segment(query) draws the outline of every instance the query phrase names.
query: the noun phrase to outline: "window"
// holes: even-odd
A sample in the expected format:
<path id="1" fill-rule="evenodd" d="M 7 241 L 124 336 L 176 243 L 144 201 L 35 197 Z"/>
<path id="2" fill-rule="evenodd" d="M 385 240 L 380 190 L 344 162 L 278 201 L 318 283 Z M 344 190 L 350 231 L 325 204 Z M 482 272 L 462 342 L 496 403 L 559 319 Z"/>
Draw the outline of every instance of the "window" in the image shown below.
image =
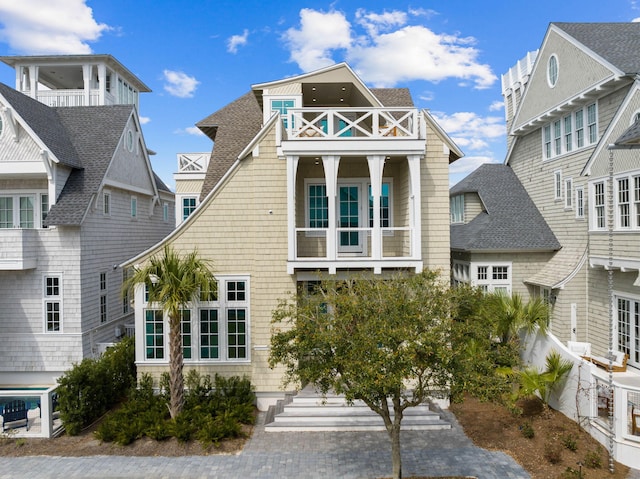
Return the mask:
<path id="1" fill-rule="evenodd" d="M 558 75 L 559 69 L 557 56 L 555 55 L 551 55 L 548 61 L 547 76 L 548 83 L 551 88 L 555 87 L 558 79 Z"/>
<path id="2" fill-rule="evenodd" d="M 565 142 L 564 140 L 565 151 L 570 152 L 573 148 L 572 131 L 572 116 L 570 115 L 564 118 L 564 130 Z"/>
<path id="3" fill-rule="evenodd" d="M 99 281 L 100 295 L 99 306 L 100 322 L 102 323 L 107 321 L 107 280 L 106 273 L 102 272 L 99 276 Z"/>
<path id="4" fill-rule="evenodd" d="M 380 226 L 383 227 L 391 227 L 390 212 L 390 183 L 383 183 L 381 186 L 380 209 Z M 369 193 L 369 226 L 373 228 L 373 198 L 370 184 L 368 189 Z"/>
<path id="5" fill-rule="evenodd" d="M 126 146 L 128 150 L 128 151 L 132 152 L 133 151 L 134 141 L 134 135 L 132 130 L 128 130 L 126 134 Z"/>
<path id="6" fill-rule="evenodd" d="M 218 293 L 204 293 L 192 304 L 181 311 L 180 330 L 182 341 L 184 359 L 188 361 L 245 361 L 249 359 L 249 282 L 247 277 L 219 277 Z M 166 331 L 163 310 L 145 309 L 145 358 L 150 360 L 159 359 L 166 359 L 164 352 Z"/>
<path id="7" fill-rule="evenodd" d="M 561 119 L 557 119 L 547 124 L 542 127 L 542 136 L 544 159 L 551 159 L 563 154 L 569 153 L 577 149 L 585 146 L 594 144 L 598 141 L 597 118 L 597 105 L 594 103 L 584 108 L 579 109 Z M 584 119 L 586 114 L 587 120 L 587 134 L 585 143 L 585 132 Z"/>
<path id="8" fill-rule="evenodd" d="M 450 198 L 450 205 L 451 223 L 462 223 L 464 220 L 464 195 L 457 195 Z"/>
<path id="9" fill-rule="evenodd" d="M 287 113 L 289 108 L 294 108 L 295 104 L 295 100 L 291 99 L 283 99 L 279 100 L 271 100 L 271 112 L 278 112 L 281 116 L 285 128 L 289 127 L 288 126 L 288 118 Z M 291 126 L 293 127 L 293 123 Z"/>
<path id="10" fill-rule="evenodd" d="M 452 285 L 456 286 L 460 284 L 468 284 L 470 281 L 470 275 L 469 277 L 470 268 L 469 263 L 457 261 L 453 261 L 452 270 Z"/>
<path id="11" fill-rule="evenodd" d="M 598 135 L 597 132 L 597 120 L 596 103 L 588 106 L 587 109 L 587 125 L 589 136 L 589 143 L 592 144 L 597 142 Z"/>
<path id="12" fill-rule="evenodd" d="M 136 218 L 137 216 L 137 198 L 134 196 L 132 196 L 131 199 L 131 216 L 132 218 Z"/>
<path id="13" fill-rule="evenodd" d="M 0 116 L 0 135 L 2 134 L 3 130 L 3 120 L 1 114 Z"/>
<path id="14" fill-rule="evenodd" d="M 108 192 L 103 192 L 103 215 L 108 216 L 112 215 L 111 214 L 111 194 Z"/>
<path id="15" fill-rule="evenodd" d="M 616 316 L 617 350 L 628 355 L 630 364 L 636 365 L 640 365 L 640 301 L 638 298 L 630 297 L 626 295 L 616 295 Z"/>
<path id="16" fill-rule="evenodd" d="M 617 208 L 618 212 L 617 219 L 618 224 L 616 225 L 620 228 L 628 228 L 631 226 L 630 221 L 630 207 L 629 184 L 629 177 L 625 177 L 617 180 Z"/>
<path id="17" fill-rule="evenodd" d="M 500 292 L 511 293 L 511 276 L 510 271 L 511 267 L 511 263 L 502 263 L 500 264 L 490 264 L 486 265 L 480 264 L 472 265 L 472 269 L 475 268 L 476 272 L 475 277 L 475 281 L 471 281 L 473 285 L 478 287 L 487 292 Z"/>
<path id="18" fill-rule="evenodd" d="M 640 228 L 640 176 L 633 176 L 634 186 L 634 228 Z"/>
<path id="19" fill-rule="evenodd" d="M 41 224 L 44 229 L 45 226 L 45 221 L 47 217 L 49 209 L 49 205 L 48 194 L 41 194 L 40 198 L 41 200 Z"/>
<path id="20" fill-rule="evenodd" d="M 554 200 L 558 200 L 562 199 L 563 194 L 562 193 L 562 171 L 558 170 L 554 172 Z"/>
<path id="21" fill-rule="evenodd" d="M 197 197 L 182 197 L 182 219 L 183 221 L 187 219 L 195 209 L 197 205 Z"/>
<path id="22" fill-rule="evenodd" d="M 593 225 L 594 229 L 603 229 L 606 227 L 605 204 L 605 186 L 604 182 L 598 182 L 593 185 L 594 197 L 593 205 L 594 217 L 594 223 Z"/>
<path id="23" fill-rule="evenodd" d="M 130 310 L 129 289 L 123 289 L 122 294 L 122 310 L 123 314 L 128 314 Z M 129 276 L 129 268 L 123 268 L 122 273 L 122 284 L 126 284 Z"/>
<path id="24" fill-rule="evenodd" d="M 62 301 L 61 280 L 61 276 L 52 276 L 44 276 L 44 304 L 45 326 L 45 332 L 61 332 L 62 326 Z"/>
<path id="25" fill-rule="evenodd" d="M 164 359 L 164 333 L 163 310 L 149 309 L 145 311 L 145 359 Z"/>
<path id="26" fill-rule="evenodd" d="M 13 197 L 0 197 L 0 228 L 13 228 Z"/>
<path id="27" fill-rule="evenodd" d="M 573 207 L 573 191 L 572 178 L 566 178 L 565 181 L 565 208 L 568 209 L 572 209 Z"/>
<path id="28" fill-rule="evenodd" d="M 562 152 L 562 124 L 560 120 L 553 122 L 554 156 L 559 156 Z"/>
<path id="29" fill-rule="evenodd" d="M 163 220 L 164 222 L 168 222 L 169 218 L 169 204 L 166 202 L 164 202 L 163 205 Z"/>
<path id="30" fill-rule="evenodd" d="M 328 228 L 328 199 L 326 195 L 326 186 L 323 184 L 308 184 L 308 228 Z"/>
<path id="31" fill-rule="evenodd" d="M 181 333 L 183 352 L 183 357 L 185 360 L 192 359 L 192 339 L 191 316 L 191 311 L 187 309 L 185 310 L 181 310 Z"/>
<path id="32" fill-rule="evenodd" d="M 32 196 L 20 196 L 19 199 L 20 210 L 19 213 L 19 228 L 34 228 L 34 214 L 35 210 L 34 199 Z"/>
<path id="33" fill-rule="evenodd" d="M 584 192 L 583 188 L 575 188 L 576 215 L 576 218 L 584 218 Z"/>

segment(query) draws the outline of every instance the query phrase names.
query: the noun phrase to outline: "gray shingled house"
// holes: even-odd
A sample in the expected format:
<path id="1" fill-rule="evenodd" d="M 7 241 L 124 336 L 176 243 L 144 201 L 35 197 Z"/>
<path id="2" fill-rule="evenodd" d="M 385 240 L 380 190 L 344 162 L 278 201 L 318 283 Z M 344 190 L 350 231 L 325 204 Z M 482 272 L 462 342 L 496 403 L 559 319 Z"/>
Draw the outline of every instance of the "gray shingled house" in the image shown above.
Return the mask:
<path id="1" fill-rule="evenodd" d="M 108 54 L 57 57 L 3 57 L 2 61 L 17 69 L 17 90 L 0 83 L 0 386 L 4 389 L 54 386 L 57 377 L 74 363 L 97 355 L 109 344 L 123 337 L 133 320 L 133 310 L 128 299 L 121 296 L 123 272 L 117 265 L 167 235 L 174 226 L 174 195 L 152 170 L 137 113 L 137 92 L 149 90 Z M 53 75 L 54 70 L 70 84 Z"/>

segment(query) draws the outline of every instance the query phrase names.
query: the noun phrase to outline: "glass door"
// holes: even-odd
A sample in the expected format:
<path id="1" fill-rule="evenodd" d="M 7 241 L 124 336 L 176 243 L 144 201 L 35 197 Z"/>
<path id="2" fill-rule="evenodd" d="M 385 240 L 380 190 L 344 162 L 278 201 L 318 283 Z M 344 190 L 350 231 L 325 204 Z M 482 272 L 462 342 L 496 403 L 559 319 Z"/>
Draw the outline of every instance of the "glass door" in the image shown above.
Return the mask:
<path id="1" fill-rule="evenodd" d="M 338 214 L 339 224 L 339 252 L 349 252 L 360 253 L 363 251 L 362 232 L 356 230 L 351 232 L 350 228 L 358 228 L 361 226 L 360 221 L 361 216 L 360 185 L 341 185 L 339 188 Z"/>

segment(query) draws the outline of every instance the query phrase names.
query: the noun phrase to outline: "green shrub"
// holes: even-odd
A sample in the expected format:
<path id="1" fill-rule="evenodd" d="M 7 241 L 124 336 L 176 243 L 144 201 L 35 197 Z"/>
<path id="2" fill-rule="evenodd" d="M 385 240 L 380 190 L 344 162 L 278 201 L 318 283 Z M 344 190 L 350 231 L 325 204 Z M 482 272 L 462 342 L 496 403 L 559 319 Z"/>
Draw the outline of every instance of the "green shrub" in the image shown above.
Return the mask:
<path id="1" fill-rule="evenodd" d="M 133 338 L 126 338 L 97 359 L 86 358 L 80 363 L 75 365 L 58 380 L 59 385 L 58 390 L 60 415 L 68 434 L 75 435 L 102 415 L 124 397 L 126 393 L 135 382 L 135 369 L 134 346 Z"/>
<path id="2" fill-rule="evenodd" d="M 239 437 L 241 434 L 241 425 L 232 414 L 224 413 L 215 417 L 210 416 L 204 417 L 196 437 L 201 443 L 204 448 L 212 444 L 217 445 L 221 439 L 228 438 Z"/>
<path id="3" fill-rule="evenodd" d="M 524 437 L 528 439 L 532 439 L 535 435 L 535 432 L 533 426 L 528 422 L 524 422 L 520 427 L 521 432 Z"/>
<path id="4" fill-rule="evenodd" d="M 176 437 L 177 440 L 181 442 L 188 442 L 194 437 L 197 432 L 197 427 L 201 424 L 197 424 L 193 419 L 202 420 L 198 417 L 193 416 L 197 416 L 184 411 L 173 420 L 171 424 L 171 430 L 172 436 Z"/>
<path id="5" fill-rule="evenodd" d="M 597 451 L 590 451 L 585 455 L 584 464 L 587 468 L 594 469 L 598 469 L 602 468 L 602 458 L 600 452 L 596 450 Z"/>
<path id="6" fill-rule="evenodd" d="M 566 449 L 567 449 L 573 452 L 576 452 L 578 448 L 577 438 L 575 435 L 571 434 L 565 434 L 561 439 L 562 443 Z"/>
<path id="7" fill-rule="evenodd" d="M 582 476 L 580 471 L 571 467 L 567 467 L 565 471 L 557 478 L 560 479 L 582 479 Z"/>

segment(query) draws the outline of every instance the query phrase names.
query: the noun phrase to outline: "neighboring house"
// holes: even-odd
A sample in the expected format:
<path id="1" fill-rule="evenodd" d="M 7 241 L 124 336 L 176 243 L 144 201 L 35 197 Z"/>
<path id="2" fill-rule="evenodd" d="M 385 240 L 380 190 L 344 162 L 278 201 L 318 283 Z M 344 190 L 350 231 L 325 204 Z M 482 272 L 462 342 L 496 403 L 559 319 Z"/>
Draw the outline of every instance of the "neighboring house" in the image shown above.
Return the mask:
<path id="1" fill-rule="evenodd" d="M 183 222 L 195 209 L 198 205 L 200 201 L 200 194 L 206 175 L 210 157 L 210 153 L 180 153 L 177 155 L 178 165 L 178 170 L 174 175 L 174 179 L 176 183 L 176 209 L 175 213 L 176 221 L 176 226 Z"/>
<path id="2" fill-rule="evenodd" d="M 138 115 L 138 93 L 150 90 L 110 55 L 80 55 L 76 56 L 4 57 L 0 60 L 16 69 L 16 90 L 0 83 L 0 327 L 0 385 L 4 389 L 10 386 L 54 385 L 63 372 L 84 358 L 97 356 L 106 345 L 124 337 L 127 324 L 133 324 L 133 309 L 128 298 L 122 296 L 123 271 L 117 265 L 155 243 L 172 231 L 175 223 L 174 195 L 152 170 Z"/>
<path id="3" fill-rule="evenodd" d="M 427 112 L 415 109 L 408 89 L 368 89 L 346 64 L 338 64 L 315 72 L 253 86 L 251 90 L 196 125 L 215 142 L 199 197 L 199 205 L 168 238 L 127 263 L 131 265 L 142 263 L 150 256 L 161 253 L 165 243 L 182 252 L 196 251 L 211 262 L 218 281 L 218 297 L 192 304 L 184 313 L 182 326 L 185 366 L 208 374 L 247 375 L 255 386 L 260 409 L 283 397 L 281 368 L 271 369 L 268 364 L 272 313 L 279 301 L 325 273 L 340 278 L 366 271 L 382 276 L 398 272 L 418 272 L 426 268 L 439 269 L 446 280 L 449 276 L 448 165 L 463 154 Z M 150 373 L 157 377 L 168 368 L 168 327 L 159 305 L 146 304 L 142 287 L 136 290 L 136 349 L 138 373 Z M 181 191 L 180 178 L 177 174 L 177 191 Z"/>
<path id="4" fill-rule="evenodd" d="M 640 445 L 640 269 L 640 152 L 628 147 L 637 147 L 639 125 L 634 123 L 640 116 L 640 23 L 551 23 L 538 52 L 531 52 L 502 78 L 509 139 L 506 166 L 510 167 L 562 247 L 534 270 L 513 270 L 512 286 L 515 290 L 525 284 L 531 294 L 548 297 L 551 308 L 550 325 L 551 337 L 531 345 L 538 364 L 544 365 L 544 350 L 572 347 L 576 352 L 576 367 L 558 406 L 570 416 L 586 423 L 592 435 L 613 448 L 614 457 L 625 464 L 640 467 L 638 452 Z M 613 372 L 613 384 L 605 369 L 591 365 L 585 370 L 577 359 L 579 355 L 598 356 L 602 364 L 608 364 L 609 350 L 615 363 L 628 354 L 626 373 Z M 530 220 L 513 217 L 513 227 L 529 232 Z M 608 421 L 610 405 L 616 418 L 611 428 Z M 453 245 L 464 239 L 452 238 Z M 487 207 L 489 218 L 495 213 Z"/>
<path id="5" fill-rule="evenodd" d="M 560 244 L 511 168 L 507 165 L 493 164 L 484 164 L 450 189 L 452 273 L 453 284 L 468 283 L 490 292 L 518 293 L 527 299 L 531 294 L 522 279 L 531 276 L 541 269 L 560 248 Z"/>

